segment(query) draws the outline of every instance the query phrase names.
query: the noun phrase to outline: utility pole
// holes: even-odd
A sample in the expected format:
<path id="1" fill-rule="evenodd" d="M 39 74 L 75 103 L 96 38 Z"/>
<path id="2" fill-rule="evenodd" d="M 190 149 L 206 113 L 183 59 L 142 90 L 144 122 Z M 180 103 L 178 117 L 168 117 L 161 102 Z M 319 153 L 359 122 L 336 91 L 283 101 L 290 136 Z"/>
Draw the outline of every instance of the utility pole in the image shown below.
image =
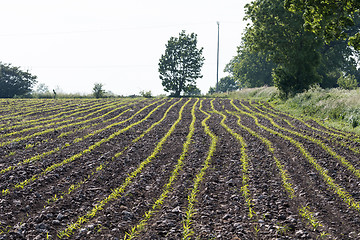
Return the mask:
<path id="1" fill-rule="evenodd" d="M 216 91 L 217 93 L 219 89 L 218 88 L 218 80 L 219 64 L 219 21 L 217 21 L 218 29 L 218 34 L 217 49 L 217 69 L 216 84 Z"/>

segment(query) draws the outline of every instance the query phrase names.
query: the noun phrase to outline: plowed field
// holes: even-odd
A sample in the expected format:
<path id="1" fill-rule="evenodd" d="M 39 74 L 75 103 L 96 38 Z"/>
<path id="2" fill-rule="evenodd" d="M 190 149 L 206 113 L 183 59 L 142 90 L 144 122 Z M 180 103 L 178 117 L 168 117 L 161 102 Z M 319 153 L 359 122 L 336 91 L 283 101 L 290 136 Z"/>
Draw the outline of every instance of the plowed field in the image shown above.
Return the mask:
<path id="1" fill-rule="evenodd" d="M 243 101 L 227 99 L 192 99 L 40 100 L 10 100 L 1 99 L 0 107 L 0 239 L 237 239 L 360 239 L 360 136 L 326 127 L 320 122 L 305 121 L 275 110 L 268 103 Z"/>

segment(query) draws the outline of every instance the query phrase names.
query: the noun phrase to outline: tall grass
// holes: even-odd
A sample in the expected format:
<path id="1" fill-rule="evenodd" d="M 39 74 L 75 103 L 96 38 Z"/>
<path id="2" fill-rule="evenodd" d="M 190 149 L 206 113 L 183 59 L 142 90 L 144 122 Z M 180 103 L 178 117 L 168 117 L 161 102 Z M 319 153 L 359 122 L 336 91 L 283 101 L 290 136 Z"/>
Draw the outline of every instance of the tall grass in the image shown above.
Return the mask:
<path id="1" fill-rule="evenodd" d="M 286 100 L 281 100 L 278 96 L 278 90 L 274 87 L 263 87 L 259 88 L 243 89 L 242 90 L 218 95 L 222 97 L 226 97 L 238 99 L 248 99 L 268 101 L 277 109 L 288 112 L 295 116 L 307 117 L 314 118 L 323 122 L 327 125 L 333 127 L 343 130 L 350 131 L 360 134 L 360 89 L 352 90 L 345 90 L 337 88 L 329 89 L 322 89 L 318 87 L 313 88 L 303 93 L 298 94 L 293 97 Z"/>

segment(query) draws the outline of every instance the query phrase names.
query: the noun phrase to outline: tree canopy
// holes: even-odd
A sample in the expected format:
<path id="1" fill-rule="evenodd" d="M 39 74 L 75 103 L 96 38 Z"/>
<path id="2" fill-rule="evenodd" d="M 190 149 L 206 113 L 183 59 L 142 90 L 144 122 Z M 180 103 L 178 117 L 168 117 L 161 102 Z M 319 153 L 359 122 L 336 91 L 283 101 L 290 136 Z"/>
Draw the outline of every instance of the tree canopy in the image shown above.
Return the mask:
<path id="1" fill-rule="evenodd" d="M 20 67 L 16 67 L 9 64 L 4 64 L 0 62 L 0 98 L 11 98 L 16 95 L 20 96 L 25 95 L 31 92 L 31 88 L 36 82 L 36 76 L 31 74 L 27 71 L 20 70 Z"/>
<path id="2" fill-rule="evenodd" d="M 166 46 L 165 53 L 161 57 L 159 61 L 159 66 L 158 70 L 160 74 L 160 78 L 166 92 L 171 92 L 171 95 L 178 97 L 183 92 L 188 92 L 196 88 L 196 78 L 202 78 L 201 71 L 204 62 L 204 58 L 202 55 L 203 48 L 197 49 L 197 36 L 195 33 L 187 34 L 183 30 L 179 35 L 179 37 L 171 37 Z"/>
<path id="3" fill-rule="evenodd" d="M 225 72 L 229 73 L 240 88 L 247 87 L 251 88 L 254 87 L 260 87 L 265 85 L 270 86 L 274 85 L 272 78 L 272 70 L 275 66 L 272 62 L 267 60 L 267 55 L 262 51 L 254 52 L 256 51 L 250 51 L 247 47 L 245 41 L 238 48 L 237 55 L 226 65 Z"/>
<path id="4" fill-rule="evenodd" d="M 349 44 L 357 50 L 360 50 L 360 32 L 349 32 L 348 29 L 355 24 L 354 19 L 359 16 L 360 6 L 360 0 L 324 0 L 320 1 L 316 0 L 285 0 L 285 6 L 288 10 L 301 13 L 305 22 L 304 26 L 306 30 L 311 31 L 324 38 L 327 43 L 335 39 L 344 39 L 348 38 Z"/>
<path id="5" fill-rule="evenodd" d="M 316 38 L 314 34 L 310 32 L 306 32 L 303 27 L 303 20 L 301 14 L 289 12 L 285 9 L 283 0 L 257 0 L 246 6 L 246 18 L 252 21 L 252 25 L 247 29 L 245 37 L 247 46 L 252 51 L 266 53 L 269 60 L 276 64 L 276 68 L 272 71 L 273 80 L 276 87 L 280 90 L 281 94 L 285 97 L 304 91 L 314 84 L 319 83 L 321 79 L 316 69 L 320 62 L 320 55 L 317 49 L 321 46 L 322 42 Z"/>
<path id="6" fill-rule="evenodd" d="M 93 89 L 93 94 L 95 97 L 96 98 L 100 98 L 104 97 L 105 91 L 104 89 L 103 91 L 103 84 L 101 83 L 95 83 Z"/>
<path id="7" fill-rule="evenodd" d="M 344 75 L 351 75 L 360 80 L 360 74 L 358 70 L 360 53 L 349 46 L 349 40 L 342 38 L 337 39 L 333 38 L 328 41 L 324 38 L 320 37 L 313 31 L 307 31 L 306 22 L 301 11 L 290 11 L 286 7 L 291 0 L 256 0 L 245 6 L 246 12 L 245 20 L 251 20 L 243 36 L 241 44 L 238 48 L 238 53 L 224 69 L 232 75 L 240 87 L 256 87 L 274 84 L 280 91 L 281 96 L 285 98 L 308 89 L 315 84 L 319 84 L 323 87 L 335 87 L 338 85 L 337 80 Z M 342 29 L 343 31 L 351 35 L 358 33 L 360 28 L 360 16 L 354 13 L 352 25 Z"/>

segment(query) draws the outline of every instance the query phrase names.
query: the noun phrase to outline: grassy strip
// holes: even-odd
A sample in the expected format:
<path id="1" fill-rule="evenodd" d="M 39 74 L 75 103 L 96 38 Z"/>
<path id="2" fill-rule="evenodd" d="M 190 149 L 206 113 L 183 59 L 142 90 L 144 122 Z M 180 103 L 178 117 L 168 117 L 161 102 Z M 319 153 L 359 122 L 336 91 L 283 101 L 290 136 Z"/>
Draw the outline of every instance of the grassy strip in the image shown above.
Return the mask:
<path id="1" fill-rule="evenodd" d="M 274 109 L 274 106 L 270 105 L 272 107 L 271 108 L 262 103 L 259 104 L 269 111 L 276 113 L 274 114 L 279 114 L 279 113 L 288 117 L 295 119 L 314 131 L 325 133 L 333 137 L 338 138 L 345 140 L 354 141 L 360 143 L 360 138 L 355 136 L 350 133 L 338 130 L 339 129 L 332 128 L 326 125 L 319 120 L 314 118 L 310 118 L 314 121 L 321 126 L 326 129 L 326 130 L 314 127 L 302 119 L 289 114 L 284 112 L 280 112 L 280 111 Z M 340 144 L 344 146 L 345 146 L 342 141 L 336 141 L 336 139 L 332 138 L 326 138 L 331 141 L 335 141 Z M 352 146 L 347 146 L 350 150 L 354 151 L 354 149 L 350 147 Z"/>
<path id="2" fill-rule="evenodd" d="M 125 127 L 114 133 L 105 139 L 103 139 L 90 146 L 86 149 L 66 159 L 59 163 L 54 164 L 48 167 L 41 172 L 41 173 L 33 175 L 32 178 L 27 179 L 22 182 L 19 183 L 14 186 L 14 189 L 24 188 L 25 186 L 50 172 L 59 167 L 69 163 L 81 157 L 81 156 L 90 152 L 104 143 L 109 141 L 124 132 L 148 119 L 156 110 L 166 103 L 167 102 L 164 102 L 152 110 L 146 117 L 141 120 L 129 125 L 129 126 Z M 158 101 L 148 105 L 141 109 L 131 117 L 132 118 L 136 115 L 140 113 L 142 111 L 158 102 Z M 4 193 L 9 193 L 9 189 L 6 189 L 2 192 L 7 191 Z"/>
<path id="3" fill-rule="evenodd" d="M 334 142 L 342 146 L 347 148 L 351 151 L 355 153 L 360 154 L 360 150 L 357 148 L 352 147 L 348 142 L 344 142 L 346 138 L 347 140 L 352 139 L 347 135 L 326 131 L 322 129 L 317 128 L 313 126 L 312 126 L 301 119 L 296 119 L 299 121 L 306 125 L 306 126 L 314 131 L 325 133 L 331 136 L 332 137 L 327 137 L 322 134 L 318 135 L 322 138 L 327 140 L 331 142 Z M 281 118 L 280 116 L 269 112 L 266 112 L 262 110 L 255 106 L 251 105 L 253 107 L 259 111 L 263 113 L 271 116 L 277 118 Z M 269 111 L 273 112 L 272 109 L 267 108 L 266 106 L 262 105 L 263 107 Z M 290 126 L 294 129 L 298 129 L 298 128 L 294 126 Z M 343 140 L 340 141 L 336 140 L 339 138 Z M 287 122 L 289 121 L 285 119 L 284 119 L 281 119 Z M 306 130 L 302 129 L 300 129 L 304 132 L 306 132 Z M 357 142 L 359 140 L 353 139 Z M 324 128 L 328 129 L 328 126 Z M 285 114 L 283 115 L 287 115 L 289 114 Z"/>
<path id="4" fill-rule="evenodd" d="M 255 112 L 250 109 L 244 105 L 240 102 L 241 105 L 249 111 L 253 112 L 252 113 L 262 117 L 268 119 L 273 126 L 281 130 L 288 132 L 297 136 L 315 143 L 322 148 L 332 156 L 336 159 L 353 174 L 357 177 L 360 178 L 360 171 L 357 169 L 349 162 L 343 157 L 339 155 L 330 147 L 325 144 L 321 141 L 311 136 L 301 134 L 301 133 L 282 127 L 277 124 L 272 118 L 260 113 Z"/>
<path id="5" fill-rule="evenodd" d="M 154 215 L 161 206 L 171 190 L 171 188 L 179 173 L 183 165 L 183 162 L 185 159 L 195 131 L 195 120 L 196 122 L 195 110 L 196 106 L 200 99 L 197 99 L 192 108 L 191 113 L 192 117 L 192 121 L 189 127 L 189 132 L 183 145 L 183 149 L 181 154 L 178 160 L 177 164 L 171 174 L 169 180 L 165 186 L 162 193 L 159 198 L 155 201 L 150 210 L 145 213 L 142 220 L 136 225 L 132 227 L 131 232 L 125 233 L 124 240 L 128 239 L 132 239 L 136 237 L 140 232 L 144 230 L 148 220 Z"/>
<path id="6" fill-rule="evenodd" d="M 139 136 L 137 138 L 133 139 L 131 143 L 127 146 L 120 152 L 116 153 L 112 158 L 111 161 L 105 161 L 105 162 L 96 167 L 92 170 L 90 174 L 80 181 L 76 183 L 71 185 L 66 192 L 63 192 L 59 195 L 55 195 L 47 200 L 47 203 L 55 202 L 60 199 L 64 198 L 65 195 L 69 195 L 70 194 L 81 186 L 86 182 L 93 176 L 101 171 L 105 170 L 109 163 L 113 161 L 119 157 L 132 145 L 138 141 L 143 137 L 156 126 L 160 124 L 167 116 L 169 111 L 176 105 L 183 100 L 181 98 L 180 100 L 171 105 L 166 111 L 161 119 L 153 124 L 145 131 Z"/>
<path id="7" fill-rule="evenodd" d="M 229 127 L 225 124 L 226 116 L 226 115 L 221 112 L 217 111 L 214 106 L 212 100 L 211 103 L 211 107 L 213 111 L 222 117 L 222 119 L 220 123 L 225 129 L 228 133 L 230 133 L 233 137 L 237 139 L 241 147 L 240 148 L 241 158 L 240 158 L 242 165 L 242 184 L 241 191 L 243 196 L 244 196 L 246 204 L 248 208 L 248 214 L 250 219 L 253 217 L 255 212 L 252 207 L 252 199 L 250 194 L 250 190 L 248 188 L 249 184 L 248 182 L 250 178 L 249 177 L 249 162 L 250 160 L 246 150 L 247 146 L 247 144 L 243 137 L 239 134 L 235 132 Z M 240 117 L 238 120 L 238 124 L 242 124 L 240 122 Z"/>
<path id="8" fill-rule="evenodd" d="M 15 165 L 10 166 L 4 169 L 0 169 L 0 175 L 12 170 L 13 170 L 22 165 L 32 162 L 37 161 L 43 158 L 61 150 L 70 146 L 71 146 L 71 144 L 75 143 L 82 141 L 88 138 L 109 128 L 109 126 L 113 127 L 126 122 L 132 119 L 136 115 L 134 115 L 129 118 L 111 125 L 106 126 L 105 128 L 99 129 L 86 135 L 81 138 L 76 138 L 70 145 L 69 143 L 64 144 L 62 147 L 58 147 L 51 150 L 47 152 L 41 153 L 37 155 L 19 162 Z M 129 109 L 127 109 L 116 116 L 110 119 L 101 122 L 104 123 L 113 120 L 120 117 L 120 116 L 129 111 Z M 97 125 L 101 123 L 95 123 L 91 125 L 86 125 L 84 128 L 92 127 Z M 120 107 L 121 108 L 122 108 L 130 105 L 131 104 Z M 109 114 L 107 113 L 102 116 Z M 68 134 L 70 132 L 65 132 Z M 71 132 L 75 132 L 73 131 L 75 130 L 71 131 Z"/>
<path id="9" fill-rule="evenodd" d="M 290 137 L 267 127 L 259 123 L 258 122 L 257 126 L 290 142 L 298 148 L 302 154 L 308 161 L 318 172 L 325 182 L 335 194 L 336 194 L 351 208 L 356 209 L 354 210 L 360 211 L 360 204 L 347 192 L 339 185 L 335 183 L 335 180 L 328 175 L 326 170 L 318 164 L 315 158 L 305 149 L 301 143 Z M 239 113 L 245 114 L 249 116 L 255 120 L 257 118 L 250 113 L 240 110 L 233 102 L 232 105 Z"/>
<path id="10" fill-rule="evenodd" d="M 122 185 L 117 188 L 112 190 L 112 193 L 104 199 L 96 204 L 88 213 L 78 218 L 78 219 L 75 223 L 71 224 L 65 229 L 57 234 L 60 239 L 66 236 L 69 237 L 71 236 L 74 230 L 80 228 L 83 223 L 87 222 L 97 214 L 97 212 L 102 210 L 106 204 L 120 197 L 124 192 L 127 186 L 131 184 L 133 180 L 143 169 L 143 168 L 153 160 L 161 150 L 163 145 L 170 135 L 174 132 L 177 125 L 181 120 L 183 111 L 185 107 L 191 100 L 190 98 L 182 107 L 179 112 L 179 116 L 178 118 L 171 127 L 169 131 L 165 135 L 158 143 L 151 155 L 147 157 L 147 159 L 140 163 L 137 169 L 130 173 Z"/>
<path id="11" fill-rule="evenodd" d="M 211 115 L 204 111 L 202 107 L 203 100 L 201 100 L 199 110 L 207 116 L 201 123 L 204 128 L 205 133 L 211 138 L 211 143 L 205 160 L 201 169 L 197 174 L 194 179 L 194 183 L 191 192 L 188 196 L 188 205 L 187 210 L 185 214 L 185 218 L 183 220 L 183 235 L 182 239 L 185 240 L 190 239 L 194 233 L 191 227 L 192 222 L 192 218 L 195 214 L 195 208 L 194 208 L 198 191 L 199 191 L 199 187 L 208 168 L 209 168 L 212 157 L 216 149 L 218 138 L 209 128 L 206 122 L 211 116 Z"/>
<path id="12" fill-rule="evenodd" d="M 318 135 L 320 136 L 320 137 L 329 141 L 334 142 L 342 146 L 347 148 L 353 152 L 359 154 L 360 154 L 360 149 L 352 147 L 350 143 L 345 141 L 348 140 L 350 141 L 353 140 L 357 142 L 360 142 L 360 138 L 354 138 L 349 134 L 335 130 L 336 129 L 331 129 L 323 124 L 318 120 L 314 119 L 318 124 L 323 126 L 326 129 L 331 131 L 325 131 L 327 130 L 317 128 L 307 123 L 303 120 L 302 119 L 298 119 L 287 114 L 281 113 L 289 117 L 291 117 L 301 122 L 309 128 L 313 130 L 321 133 L 325 133 L 331 136 L 329 137 L 323 136 L 323 134 Z M 275 112 L 272 110 L 274 109 L 270 109 L 262 104 L 263 107 L 269 111 Z M 281 117 L 279 115 L 272 114 L 270 115 L 277 118 Z M 339 138 L 343 140 L 339 141 L 338 140 Z M 302 129 L 302 131 L 307 131 L 303 129 Z M 339 133 L 334 133 L 334 132 L 338 132 Z M 270 114 L 268 113 L 266 112 L 266 114 Z M 295 128 L 297 127 L 292 127 Z"/>

